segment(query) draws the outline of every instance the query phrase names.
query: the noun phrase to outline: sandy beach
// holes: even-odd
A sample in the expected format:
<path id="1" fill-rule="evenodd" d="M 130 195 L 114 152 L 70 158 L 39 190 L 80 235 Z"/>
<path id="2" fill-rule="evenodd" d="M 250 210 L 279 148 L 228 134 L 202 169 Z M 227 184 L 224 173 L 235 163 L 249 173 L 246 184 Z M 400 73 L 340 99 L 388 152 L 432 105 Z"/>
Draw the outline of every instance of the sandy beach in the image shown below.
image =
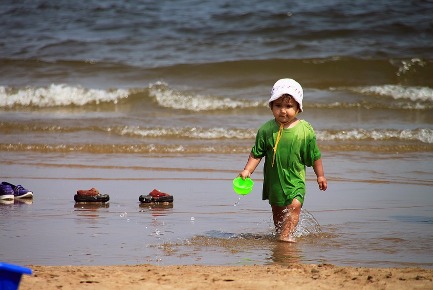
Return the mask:
<path id="1" fill-rule="evenodd" d="M 123 289 L 149 289 L 153 287 L 160 289 L 265 289 L 277 288 L 284 289 L 433 289 L 433 269 L 407 268 L 375 268 L 353 267 L 341 267 L 328 264 L 295 264 L 287 267 L 255 265 L 243 266 L 208 266 L 186 265 L 158 266 L 150 265 L 116 266 L 32 266 L 33 276 L 23 276 L 20 286 L 20 290 L 79 289 L 104 289 L 108 290 Z"/>

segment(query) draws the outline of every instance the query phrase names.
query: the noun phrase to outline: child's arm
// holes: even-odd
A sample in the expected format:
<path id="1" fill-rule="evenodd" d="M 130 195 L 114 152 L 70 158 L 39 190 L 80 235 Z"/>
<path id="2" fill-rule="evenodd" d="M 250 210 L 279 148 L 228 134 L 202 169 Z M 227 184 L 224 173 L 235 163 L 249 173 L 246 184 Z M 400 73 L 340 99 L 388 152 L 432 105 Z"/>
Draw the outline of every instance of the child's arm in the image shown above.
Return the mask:
<path id="1" fill-rule="evenodd" d="M 254 171 L 260 162 L 261 160 L 261 158 L 254 158 L 250 153 L 247 163 L 244 168 L 244 170 L 238 175 L 240 176 L 244 179 L 250 176 Z"/>
<path id="2" fill-rule="evenodd" d="M 323 164 L 322 166 L 322 161 L 323 160 L 319 159 L 314 162 L 313 167 L 315 173 L 317 177 L 317 181 L 319 186 L 319 189 L 325 191 L 327 188 L 327 181 L 324 175 Z"/>

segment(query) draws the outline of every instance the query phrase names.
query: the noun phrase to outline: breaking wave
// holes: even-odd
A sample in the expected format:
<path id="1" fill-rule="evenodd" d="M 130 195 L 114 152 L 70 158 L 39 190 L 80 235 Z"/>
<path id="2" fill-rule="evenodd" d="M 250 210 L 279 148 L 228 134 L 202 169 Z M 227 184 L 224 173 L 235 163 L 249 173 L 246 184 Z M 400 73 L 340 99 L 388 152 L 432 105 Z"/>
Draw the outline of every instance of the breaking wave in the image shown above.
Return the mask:
<path id="1" fill-rule="evenodd" d="M 325 141 L 352 141 L 363 140 L 370 141 L 368 140 L 381 141 L 395 140 L 408 141 L 419 141 L 424 143 L 433 144 L 433 129 L 424 128 L 422 129 L 416 129 L 412 130 L 408 129 L 403 130 L 389 129 L 375 129 L 371 130 L 363 129 L 356 129 L 336 131 L 331 130 L 319 131 L 316 132 L 318 140 Z"/>
<path id="2" fill-rule="evenodd" d="M 390 97 L 397 100 L 402 99 L 407 99 L 413 101 L 420 101 L 433 102 L 433 89 L 426 87 L 407 87 L 396 85 L 383 85 L 381 86 L 376 86 L 360 87 L 354 88 L 351 90 L 364 94 L 371 95 L 371 94 Z"/>
<path id="3" fill-rule="evenodd" d="M 72 105 L 79 106 L 83 106 L 89 104 L 97 104 L 107 102 L 117 103 L 121 99 L 127 98 L 129 94 L 128 90 L 120 89 L 105 90 L 91 89 L 84 88 L 80 86 L 71 86 L 63 84 L 51 84 L 50 86 L 37 88 L 31 87 L 16 89 L 0 86 L 0 107 L 7 108 L 18 106 L 52 107 L 61 106 L 68 106 Z"/>
<path id="4" fill-rule="evenodd" d="M 219 110 L 241 108 L 252 108 L 261 107 L 266 105 L 265 101 L 237 100 L 225 97 L 206 96 L 178 91 L 170 88 L 164 82 L 158 82 L 149 86 L 149 95 L 155 98 L 157 102 L 160 106 L 173 109 L 196 111 Z"/>
<path id="5" fill-rule="evenodd" d="M 124 89 L 115 88 L 109 89 L 97 89 L 85 88 L 79 85 L 75 86 L 63 84 L 52 84 L 46 87 L 32 87 L 16 88 L 0 86 L 0 108 L 9 109 L 24 107 L 51 108 L 71 106 L 81 107 L 93 105 L 111 104 L 116 105 L 122 100 L 122 104 L 130 104 L 133 108 L 137 103 L 142 103 L 147 106 L 149 100 L 155 103 L 162 108 L 177 110 L 184 110 L 192 112 L 220 111 L 225 110 L 267 108 L 267 100 L 263 96 L 244 98 L 207 95 L 191 91 L 176 89 L 161 81 L 150 83 L 147 87 Z M 348 91 L 357 93 L 362 98 L 355 100 L 343 100 L 338 97 L 330 97 L 314 102 L 310 100 L 303 105 L 307 108 L 359 108 L 408 109 L 425 110 L 433 108 L 433 89 L 426 87 L 408 87 L 397 85 L 382 85 L 376 86 L 329 88 L 330 91 Z"/>

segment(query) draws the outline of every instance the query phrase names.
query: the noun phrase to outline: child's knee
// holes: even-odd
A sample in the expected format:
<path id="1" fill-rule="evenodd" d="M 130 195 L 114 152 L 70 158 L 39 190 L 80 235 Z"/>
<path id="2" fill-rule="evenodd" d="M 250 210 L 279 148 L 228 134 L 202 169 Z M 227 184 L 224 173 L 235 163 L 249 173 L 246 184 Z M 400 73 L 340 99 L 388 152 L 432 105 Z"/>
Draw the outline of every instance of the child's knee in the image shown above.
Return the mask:
<path id="1" fill-rule="evenodd" d="M 296 212 L 300 212 L 302 207 L 302 203 L 296 198 L 295 197 L 292 201 L 292 202 L 289 206 L 290 210 Z"/>

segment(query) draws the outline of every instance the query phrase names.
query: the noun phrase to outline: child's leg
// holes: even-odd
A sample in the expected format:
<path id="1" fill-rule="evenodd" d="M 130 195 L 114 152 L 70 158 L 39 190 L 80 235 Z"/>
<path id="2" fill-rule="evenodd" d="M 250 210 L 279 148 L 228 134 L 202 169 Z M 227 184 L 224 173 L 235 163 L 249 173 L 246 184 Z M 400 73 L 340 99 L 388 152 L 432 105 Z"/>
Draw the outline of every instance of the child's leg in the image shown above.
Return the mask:
<path id="1" fill-rule="evenodd" d="M 286 218 L 286 216 L 288 212 L 289 211 L 287 206 L 283 206 L 271 205 L 272 209 L 273 216 L 273 220 L 275 228 L 277 234 L 280 234 L 283 226 L 283 224 Z"/>
<path id="2" fill-rule="evenodd" d="M 274 219 L 274 224 L 278 233 L 280 234 L 279 239 L 280 241 L 289 242 L 295 242 L 295 237 L 294 239 L 293 234 L 299 221 L 299 216 L 301 211 L 302 205 L 299 201 L 295 198 L 289 206 L 285 207 L 276 206 L 272 206 Z"/>

